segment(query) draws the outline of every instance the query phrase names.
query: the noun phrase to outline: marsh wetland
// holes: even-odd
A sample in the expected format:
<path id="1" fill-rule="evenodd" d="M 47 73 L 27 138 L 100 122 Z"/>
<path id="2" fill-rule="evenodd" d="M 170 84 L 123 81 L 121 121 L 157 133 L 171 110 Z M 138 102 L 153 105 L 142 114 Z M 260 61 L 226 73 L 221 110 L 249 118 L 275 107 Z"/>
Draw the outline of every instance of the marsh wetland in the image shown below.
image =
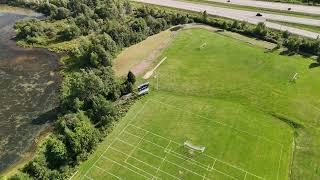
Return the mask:
<path id="1" fill-rule="evenodd" d="M 58 66 L 58 56 L 46 50 L 42 49 L 21 48 L 17 46 L 14 40 L 15 34 L 13 28 L 15 22 L 24 18 L 39 17 L 41 15 L 22 9 L 18 9 L 6 8 L 0 5 L 0 174 L 26 157 L 33 150 L 39 135 L 49 127 L 51 121 L 56 115 L 55 109 L 56 109 L 58 100 L 57 95 L 59 85 Z"/>

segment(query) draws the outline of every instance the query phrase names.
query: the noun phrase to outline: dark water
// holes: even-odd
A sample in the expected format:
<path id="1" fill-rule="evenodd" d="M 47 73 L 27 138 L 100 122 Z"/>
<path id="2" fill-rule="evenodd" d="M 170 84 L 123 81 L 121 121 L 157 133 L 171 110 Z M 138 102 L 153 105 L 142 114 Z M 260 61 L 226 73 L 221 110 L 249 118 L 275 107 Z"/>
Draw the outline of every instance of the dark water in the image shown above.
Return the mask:
<path id="1" fill-rule="evenodd" d="M 59 82 L 59 77 L 57 73 L 58 64 L 57 62 L 58 56 L 43 49 L 25 49 L 17 47 L 13 39 L 14 35 L 12 27 L 15 21 L 26 17 L 26 16 L 11 14 L 4 14 L 0 12 L 0 173 L 16 163 L 23 158 L 26 153 L 31 150 L 39 133 L 48 127 L 55 116 L 55 110 L 58 102 L 57 97 Z"/>

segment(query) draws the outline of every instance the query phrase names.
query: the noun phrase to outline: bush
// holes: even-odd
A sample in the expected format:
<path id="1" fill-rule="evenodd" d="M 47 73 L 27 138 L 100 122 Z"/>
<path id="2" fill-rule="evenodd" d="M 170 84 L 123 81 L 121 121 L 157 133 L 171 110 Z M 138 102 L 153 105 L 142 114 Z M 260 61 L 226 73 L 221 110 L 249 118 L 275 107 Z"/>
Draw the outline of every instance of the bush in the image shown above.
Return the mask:
<path id="1" fill-rule="evenodd" d="M 57 131 L 61 134 L 64 141 L 68 150 L 69 156 L 74 162 L 78 162 L 86 158 L 89 153 L 91 153 L 100 139 L 100 134 L 98 130 L 92 125 L 89 118 L 82 111 L 77 113 L 73 113 L 64 115 L 63 117 L 59 118 L 57 125 Z"/>
<path id="2" fill-rule="evenodd" d="M 127 81 L 131 83 L 131 84 L 135 84 L 136 80 L 136 78 L 134 74 L 130 71 L 129 70 L 127 77 Z"/>
<path id="3" fill-rule="evenodd" d="M 81 32 L 79 28 L 75 25 L 69 25 L 65 27 L 64 30 L 61 31 L 57 34 L 59 35 L 61 40 L 66 41 L 72 40 L 73 39 L 79 36 L 80 36 Z"/>
<path id="4" fill-rule="evenodd" d="M 62 165 L 66 164 L 67 162 L 68 156 L 67 149 L 64 143 L 59 139 L 55 136 L 51 136 L 51 137 L 46 143 L 45 150 L 45 154 L 48 165 L 51 169 L 54 168 L 58 168 Z"/>

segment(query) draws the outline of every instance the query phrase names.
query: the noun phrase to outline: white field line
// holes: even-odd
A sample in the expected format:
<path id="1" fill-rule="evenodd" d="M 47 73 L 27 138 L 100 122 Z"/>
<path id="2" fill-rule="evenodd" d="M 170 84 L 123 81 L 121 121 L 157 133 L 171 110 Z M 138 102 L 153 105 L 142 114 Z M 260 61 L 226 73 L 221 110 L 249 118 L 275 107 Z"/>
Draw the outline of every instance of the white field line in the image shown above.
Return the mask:
<path id="1" fill-rule="evenodd" d="M 172 141 L 170 140 L 167 146 L 166 146 L 164 151 L 168 150 L 167 149 L 170 145 Z"/>
<path id="2" fill-rule="evenodd" d="M 167 149 L 170 145 L 171 144 L 171 140 L 166 147 L 164 151 L 165 152 L 167 153 L 165 155 L 161 162 L 156 172 L 156 174 L 157 174 L 165 161 L 168 153 L 166 152 Z M 169 148 L 169 153 L 171 151 Z"/>
<path id="3" fill-rule="evenodd" d="M 253 176 L 254 176 L 259 179 L 266 179 L 264 178 L 259 176 L 252 173 L 241 168 L 231 164 L 218 159 L 216 159 L 218 161 L 229 166 L 242 171 L 242 172 L 247 173 Z M 204 156 L 214 159 L 215 159 L 214 157 L 204 154 Z"/>
<path id="4" fill-rule="evenodd" d="M 79 172 L 77 171 L 68 179 L 70 180 Z"/>
<path id="5" fill-rule="evenodd" d="M 148 79 L 152 76 L 154 72 L 167 58 L 168 57 L 164 57 L 152 70 L 147 72 L 143 77 L 143 79 Z"/>
<path id="6" fill-rule="evenodd" d="M 172 105 L 164 103 L 160 101 L 154 99 L 150 99 L 150 101 L 153 101 L 159 103 L 163 105 L 165 105 L 177 110 L 190 114 L 197 116 L 204 119 L 212 121 L 216 123 L 227 127 L 234 130 L 241 132 L 245 134 L 247 134 L 251 136 L 256 137 L 259 139 L 263 139 L 263 140 L 277 144 L 281 146 L 282 144 L 280 142 L 263 137 L 255 134 L 250 133 L 246 131 L 238 129 L 227 124 L 219 121 L 214 120 L 198 114 L 190 112 L 191 111 L 186 111 L 182 109 Z"/>
<path id="7" fill-rule="evenodd" d="M 165 161 L 168 153 L 166 153 L 159 166 L 157 169 L 156 174 L 157 174 Z M 169 151 L 170 153 L 170 150 Z"/>
<path id="8" fill-rule="evenodd" d="M 119 177 L 120 176 L 115 175 L 112 173 L 111 173 L 104 169 L 96 165 L 94 167 L 99 169 L 103 171 L 104 172 L 105 172 L 114 177 L 118 179 L 123 179 Z"/>
<path id="9" fill-rule="evenodd" d="M 247 172 L 247 173 L 256 177 L 260 179 L 265 179 L 259 176 L 249 172 L 241 168 L 226 162 L 218 159 L 214 157 L 204 154 L 203 155 L 214 160 L 216 160 L 222 163 L 232 167 L 241 171 L 245 173 Z M 144 129 L 140 127 L 136 126 L 132 124 L 130 125 L 133 126 L 146 132 L 149 132 L 149 134 L 152 134 L 161 138 L 166 139 L 170 141 L 170 139 L 164 137 L 157 134 L 153 133 L 150 131 Z M 174 141 L 172 140 L 171 139 L 172 143 L 178 144 L 176 145 L 182 146 L 182 144 Z M 204 168 L 206 168 L 205 165 Z M 177 154 L 179 154 L 178 152 Z"/>
<path id="10" fill-rule="evenodd" d="M 168 160 L 165 161 L 168 162 L 174 165 L 183 169 L 192 173 L 201 177 L 203 177 L 203 175 L 198 174 L 198 173 L 188 169 L 179 165 Z M 150 152 L 145 150 L 141 148 L 137 148 L 140 150 L 157 158 L 162 159 L 163 159 L 163 158 Z M 127 142 L 120 139 L 117 139 L 120 141 L 130 146 L 135 146 Z"/>
<path id="11" fill-rule="evenodd" d="M 142 163 L 143 164 L 144 164 L 154 169 L 158 169 L 157 168 L 139 159 L 134 157 L 130 157 Z M 174 179 L 178 179 L 179 180 L 179 178 L 173 175 L 171 175 L 171 174 L 164 171 L 160 170 L 162 172 L 174 178 Z M 111 147 L 110 149 L 114 149 L 113 150 L 125 155 L 127 155 L 127 154 L 115 148 Z M 135 167 L 138 169 L 140 168 Z M 129 164 L 131 163 L 126 163 Z M 157 176 L 156 178 L 158 178 Z"/>
<path id="12" fill-rule="evenodd" d="M 281 151 L 279 160 L 278 167 L 277 180 L 279 180 L 279 176 L 281 163 L 283 150 L 283 147 L 281 147 Z"/>
<path id="13" fill-rule="evenodd" d="M 214 159 L 214 163 L 209 170 L 207 166 L 206 168 L 205 165 L 195 160 L 189 158 L 185 156 L 180 154 L 181 153 L 177 153 L 173 151 L 170 151 L 169 154 L 175 157 L 182 159 L 182 160 L 187 159 L 188 159 L 190 163 L 191 161 L 191 164 L 195 165 L 205 170 L 210 171 L 214 170 L 215 171 L 229 177 L 233 179 L 237 179 L 235 178 L 234 177 L 227 174 L 214 168 L 214 165 L 217 160 L 218 159 Z M 146 139 L 143 140 L 151 143 L 154 145 L 156 145 L 161 148 L 165 149 L 165 151 L 166 151 L 165 147 L 158 145 L 157 144 L 152 142 L 148 140 L 144 140 Z M 261 177 L 255 175 L 251 173 L 250 174 L 259 178 Z M 179 144 L 171 140 L 169 141 L 172 142 L 176 144 Z M 249 172 L 242 170 L 240 170 L 246 173 L 250 173 Z M 136 137 L 141 138 L 141 137 L 135 135 Z M 211 166 L 209 165 L 208 165 L 209 167 Z M 149 133 L 151 133 L 150 131 Z M 180 143 L 179 145 L 181 145 Z M 210 158 L 212 158 L 211 156 Z M 172 153 L 174 154 L 171 154 Z"/>
<path id="14" fill-rule="evenodd" d="M 85 173 L 84 175 L 85 177 L 88 173 L 96 163 L 100 160 L 103 155 L 116 140 L 118 138 L 115 138 L 110 144 L 98 158 L 90 167 Z M 145 102 L 141 108 L 135 115 L 128 123 L 123 129 L 119 135 L 118 136 L 121 134 L 122 134 L 122 133 L 131 123 L 138 115 L 139 114 L 141 113 L 145 106 L 149 101 L 149 100 Z M 83 178 L 84 177 L 80 178 L 83 179 Z"/>
<path id="15" fill-rule="evenodd" d="M 139 141 L 136 145 L 131 151 L 124 162 L 126 163 L 127 161 L 135 151 L 143 140 L 143 139 L 148 133 L 147 131 L 144 135 Z"/>
<path id="16" fill-rule="evenodd" d="M 94 179 L 86 175 L 83 176 L 88 179 L 92 180 Z"/>
<path id="17" fill-rule="evenodd" d="M 181 159 L 189 159 L 192 163 L 193 164 L 194 164 L 201 168 L 206 169 L 207 169 L 206 166 L 205 164 L 204 166 L 204 164 L 197 161 L 189 158 L 190 157 L 186 157 L 186 156 L 181 154 L 174 151 L 169 151 L 171 152 L 170 154 Z M 167 147 L 162 146 L 155 143 L 151 141 L 144 139 L 142 140 L 151 144 L 161 148 L 164 149 L 165 153 L 167 148 Z M 125 131 L 124 133 L 126 133 L 138 138 L 142 139 L 141 137 L 130 133 Z M 172 142 L 170 139 L 170 143 Z M 172 153 L 174 154 L 171 154 Z M 174 155 L 175 154 L 177 155 Z"/>
<path id="18" fill-rule="evenodd" d="M 131 169 L 131 168 L 125 166 L 120 163 L 113 160 L 105 156 L 103 156 L 101 157 L 107 160 L 111 161 L 116 164 L 124 168 L 130 170 L 128 171 L 134 172 L 134 173 L 139 175 L 147 179 L 151 179 L 150 178 L 140 173 L 136 172 L 136 171 Z"/>
<path id="19" fill-rule="evenodd" d="M 215 159 L 210 169 L 210 171 L 214 169 L 215 164 L 217 160 L 218 159 Z M 247 173 L 247 172 L 246 171 L 246 173 Z"/>
<path id="20" fill-rule="evenodd" d="M 246 180 L 247 174 L 247 172 L 244 177 L 244 180 Z"/>
<path id="21" fill-rule="evenodd" d="M 207 175 L 204 175 L 202 180 L 205 180 L 206 176 Z"/>
<path id="22" fill-rule="evenodd" d="M 187 168 L 186 168 L 175 163 L 168 160 L 164 160 L 167 162 L 183 169 L 200 177 L 204 178 L 204 176 Z M 150 152 L 140 148 L 137 148 L 140 150 L 144 152 L 160 159 L 162 159 L 162 157 L 156 155 Z M 222 172 L 216 169 L 213 169 L 216 171 L 220 173 L 233 179 L 238 179 L 232 176 Z M 117 139 L 120 141 L 130 146 L 134 147 L 135 146 L 131 144 L 120 139 Z"/>

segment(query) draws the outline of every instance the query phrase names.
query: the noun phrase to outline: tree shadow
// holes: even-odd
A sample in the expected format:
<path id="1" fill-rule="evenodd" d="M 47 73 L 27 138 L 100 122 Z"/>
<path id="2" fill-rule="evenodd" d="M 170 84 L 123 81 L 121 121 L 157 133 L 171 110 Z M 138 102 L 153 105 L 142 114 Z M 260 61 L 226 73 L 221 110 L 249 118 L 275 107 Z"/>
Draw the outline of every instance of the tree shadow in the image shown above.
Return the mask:
<path id="1" fill-rule="evenodd" d="M 285 50 L 281 52 L 280 51 L 280 55 L 291 56 L 295 55 L 295 53 L 291 51 Z"/>
<path id="2" fill-rule="evenodd" d="M 48 111 L 42 114 L 41 114 L 36 118 L 32 120 L 32 124 L 37 125 L 42 125 L 47 123 L 52 122 L 57 119 L 58 111 L 58 107 L 55 107 L 55 108 Z"/>
<path id="3" fill-rule="evenodd" d="M 316 62 L 312 63 L 309 65 L 309 69 L 315 68 L 320 66 L 320 63 L 314 63 Z"/>

